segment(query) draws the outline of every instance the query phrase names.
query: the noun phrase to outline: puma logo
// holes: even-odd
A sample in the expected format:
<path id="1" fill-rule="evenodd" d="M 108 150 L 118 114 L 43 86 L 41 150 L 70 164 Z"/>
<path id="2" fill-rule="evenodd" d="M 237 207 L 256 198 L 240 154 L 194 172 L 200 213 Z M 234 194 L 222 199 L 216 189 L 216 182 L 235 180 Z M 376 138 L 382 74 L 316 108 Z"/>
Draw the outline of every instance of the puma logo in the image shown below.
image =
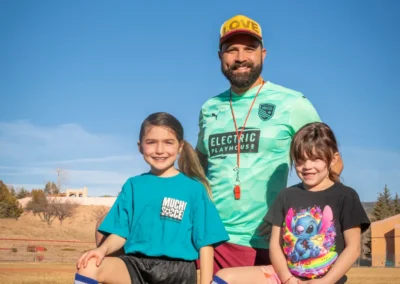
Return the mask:
<path id="1" fill-rule="evenodd" d="M 218 113 L 212 113 L 211 116 L 216 118 L 215 119 L 216 121 L 218 118 L 219 112 L 218 110 Z"/>

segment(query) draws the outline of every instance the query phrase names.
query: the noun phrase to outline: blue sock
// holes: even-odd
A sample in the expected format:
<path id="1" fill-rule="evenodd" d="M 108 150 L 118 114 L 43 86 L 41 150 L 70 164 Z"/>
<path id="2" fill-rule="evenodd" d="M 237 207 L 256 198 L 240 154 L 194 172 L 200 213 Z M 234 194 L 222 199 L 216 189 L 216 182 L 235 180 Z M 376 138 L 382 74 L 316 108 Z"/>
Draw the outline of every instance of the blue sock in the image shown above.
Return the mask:
<path id="1" fill-rule="evenodd" d="M 98 281 L 88 277 L 81 275 L 77 273 L 75 275 L 74 284 L 98 284 Z"/>
<path id="2" fill-rule="evenodd" d="M 212 284 L 228 284 L 228 283 L 219 277 L 215 275 L 214 274 Z"/>

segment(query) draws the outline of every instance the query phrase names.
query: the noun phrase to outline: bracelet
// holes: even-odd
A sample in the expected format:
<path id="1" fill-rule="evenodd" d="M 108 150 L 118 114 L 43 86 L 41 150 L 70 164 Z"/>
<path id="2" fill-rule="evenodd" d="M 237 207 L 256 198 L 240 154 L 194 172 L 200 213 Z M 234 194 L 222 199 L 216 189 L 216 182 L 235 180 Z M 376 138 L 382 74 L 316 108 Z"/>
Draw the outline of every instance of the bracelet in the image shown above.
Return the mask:
<path id="1" fill-rule="evenodd" d="M 295 276 L 291 275 L 283 284 L 287 284 L 289 281 L 291 279 Z"/>

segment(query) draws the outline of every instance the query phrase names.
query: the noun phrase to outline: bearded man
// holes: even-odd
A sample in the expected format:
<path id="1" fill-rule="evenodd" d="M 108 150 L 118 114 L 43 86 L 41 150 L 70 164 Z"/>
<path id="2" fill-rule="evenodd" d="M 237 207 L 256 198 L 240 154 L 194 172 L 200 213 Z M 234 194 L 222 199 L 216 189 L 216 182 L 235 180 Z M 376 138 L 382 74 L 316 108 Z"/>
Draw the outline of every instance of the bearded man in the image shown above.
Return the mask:
<path id="1" fill-rule="evenodd" d="M 264 61 L 267 52 L 263 45 L 261 26 L 255 21 L 242 15 L 237 15 L 225 22 L 220 29 L 219 55 L 222 72 L 231 84 L 229 89 L 205 102 L 201 109 L 199 120 L 199 132 L 197 146 L 197 151 L 212 188 L 213 198 L 230 238 L 229 242 L 223 244 L 215 248 L 214 272 L 222 268 L 243 266 L 264 265 L 270 264 L 269 258 L 268 225 L 263 219 L 280 190 L 286 187 L 289 169 L 289 150 L 292 139 L 297 130 L 308 123 L 320 121 L 319 116 L 309 100 L 299 92 L 265 81 L 261 76 Z M 335 171 L 340 173 L 343 166 L 340 160 Z"/>

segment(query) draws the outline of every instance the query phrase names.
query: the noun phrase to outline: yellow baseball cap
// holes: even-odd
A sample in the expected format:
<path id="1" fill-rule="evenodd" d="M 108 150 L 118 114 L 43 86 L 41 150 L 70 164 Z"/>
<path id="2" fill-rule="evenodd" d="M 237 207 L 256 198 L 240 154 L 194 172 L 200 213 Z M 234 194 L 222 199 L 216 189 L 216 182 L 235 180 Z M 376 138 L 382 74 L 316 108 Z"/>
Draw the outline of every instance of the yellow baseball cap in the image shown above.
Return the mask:
<path id="1" fill-rule="evenodd" d="M 220 46 L 229 38 L 234 35 L 239 34 L 248 34 L 255 37 L 257 39 L 262 43 L 262 33 L 261 26 L 255 21 L 243 15 L 236 15 L 222 24 L 220 31 Z"/>

